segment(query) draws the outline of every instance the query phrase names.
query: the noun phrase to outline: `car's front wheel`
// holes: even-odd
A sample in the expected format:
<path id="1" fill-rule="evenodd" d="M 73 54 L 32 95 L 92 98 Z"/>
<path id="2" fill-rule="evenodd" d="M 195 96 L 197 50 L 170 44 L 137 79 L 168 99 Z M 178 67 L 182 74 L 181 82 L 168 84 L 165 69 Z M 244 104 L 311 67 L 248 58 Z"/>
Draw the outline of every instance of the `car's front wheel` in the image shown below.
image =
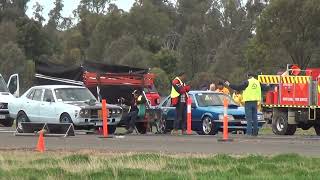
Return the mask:
<path id="1" fill-rule="evenodd" d="M 17 132 L 21 133 L 23 132 L 22 123 L 23 122 L 30 122 L 30 121 L 26 114 L 22 111 L 18 113 L 16 120 L 16 126 Z"/>
<path id="2" fill-rule="evenodd" d="M 201 131 L 197 131 L 198 134 L 203 135 L 214 135 L 218 133 L 218 127 L 217 129 L 216 125 L 211 117 L 207 116 L 205 116 L 202 120 L 202 129 Z"/>
<path id="3" fill-rule="evenodd" d="M 72 120 L 69 114 L 65 113 L 63 113 L 60 117 L 60 123 L 72 123 Z"/>

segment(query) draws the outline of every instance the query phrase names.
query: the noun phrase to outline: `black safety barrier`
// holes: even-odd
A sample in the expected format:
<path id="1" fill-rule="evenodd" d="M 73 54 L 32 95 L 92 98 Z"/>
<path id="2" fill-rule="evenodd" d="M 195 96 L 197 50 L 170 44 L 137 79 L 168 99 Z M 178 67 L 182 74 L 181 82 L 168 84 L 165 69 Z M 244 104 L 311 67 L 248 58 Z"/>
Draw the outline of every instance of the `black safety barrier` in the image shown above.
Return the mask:
<path id="1" fill-rule="evenodd" d="M 74 127 L 72 123 L 50 123 L 32 122 L 21 122 L 22 132 L 20 131 L 19 133 L 18 128 L 15 132 L 16 137 L 17 136 L 36 135 L 37 135 L 39 131 L 43 130 L 45 136 L 61 136 L 65 137 L 70 136 L 75 136 L 75 132 Z"/>

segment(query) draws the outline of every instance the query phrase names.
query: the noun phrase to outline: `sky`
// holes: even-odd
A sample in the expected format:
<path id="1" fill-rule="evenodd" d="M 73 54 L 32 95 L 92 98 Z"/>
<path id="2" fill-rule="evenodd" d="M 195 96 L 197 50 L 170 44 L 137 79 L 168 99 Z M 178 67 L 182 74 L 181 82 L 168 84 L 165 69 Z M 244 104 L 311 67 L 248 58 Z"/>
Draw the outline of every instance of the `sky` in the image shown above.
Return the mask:
<path id="1" fill-rule="evenodd" d="M 48 14 L 50 10 L 54 7 L 54 0 L 32 0 L 27 4 L 28 8 L 27 11 L 27 15 L 32 18 L 34 10 L 33 7 L 36 3 L 37 2 L 42 5 L 44 9 L 43 11 L 43 15 L 47 22 L 48 20 Z M 73 12 L 74 9 L 76 9 L 80 1 L 81 0 L 63 0 L 64 7 L 62 11 L 62 15 L 65 17 L 73 16 L 72 12 Z M 116 0 L 114 3 L 121 9 L 126 10 L 124 11 L 129 11 L 133 4 L 135 0 Z"/>

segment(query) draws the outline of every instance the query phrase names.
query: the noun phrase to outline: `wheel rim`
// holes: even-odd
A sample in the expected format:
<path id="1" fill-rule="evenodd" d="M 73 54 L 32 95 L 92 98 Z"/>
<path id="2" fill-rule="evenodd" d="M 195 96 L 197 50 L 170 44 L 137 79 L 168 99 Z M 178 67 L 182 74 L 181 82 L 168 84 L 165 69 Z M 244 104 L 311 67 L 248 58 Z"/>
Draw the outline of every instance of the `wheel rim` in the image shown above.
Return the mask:
<path id="1" fill-rule="evenodd" d="M 277 124 L 277 130 L 279 131 L 283 131 L 283 129 L 285 125 L 284 126 L 285 122 L 285 121 L 282 117 L 278 119 Z"/>
<path id="2" fill-rule="evenodd" d="M 17 125 L 18 129 L 22 129 L 22 122 L 26 122 L 26 116 L 24 115 L 20 115 L 17 119 Z"/>
<path id="3" fill-rule="evenodd" d="M 62 123 L 69 123 L 70 121 L 68 117 L 66 116 L 64 116 L 61 120 Z"/>
<path id="4" fill-rule="evenodd" d="M 163 119 L 160 120 L 156 121 L 157 129 L 159 133 L 164 133 L 165 129 L 166 124 L 165 126 L 165 120 Z"/>
<path id="5" fill-rule="evenodd" d="M 203 125 L 203 131 L 205 134 L 209 134 L 211 132 L 212 128 L 212 122 L 210 118 L 206 117 L 203 121 L 202 127 Z"/>

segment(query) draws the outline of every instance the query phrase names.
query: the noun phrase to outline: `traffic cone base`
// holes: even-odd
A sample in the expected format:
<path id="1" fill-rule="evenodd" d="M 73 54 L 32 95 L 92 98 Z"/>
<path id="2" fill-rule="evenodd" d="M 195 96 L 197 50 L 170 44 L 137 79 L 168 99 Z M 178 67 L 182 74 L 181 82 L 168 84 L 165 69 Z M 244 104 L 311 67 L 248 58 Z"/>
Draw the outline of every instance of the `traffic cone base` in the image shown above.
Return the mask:
<path id="1" fill-rule="evenodd" d="M 42 153 L 45 151 L 45 147 L 44 134 L 43 136 L 44 132 L 45 131 L 41 130 L 39 136 L 36 150 Z"/>

